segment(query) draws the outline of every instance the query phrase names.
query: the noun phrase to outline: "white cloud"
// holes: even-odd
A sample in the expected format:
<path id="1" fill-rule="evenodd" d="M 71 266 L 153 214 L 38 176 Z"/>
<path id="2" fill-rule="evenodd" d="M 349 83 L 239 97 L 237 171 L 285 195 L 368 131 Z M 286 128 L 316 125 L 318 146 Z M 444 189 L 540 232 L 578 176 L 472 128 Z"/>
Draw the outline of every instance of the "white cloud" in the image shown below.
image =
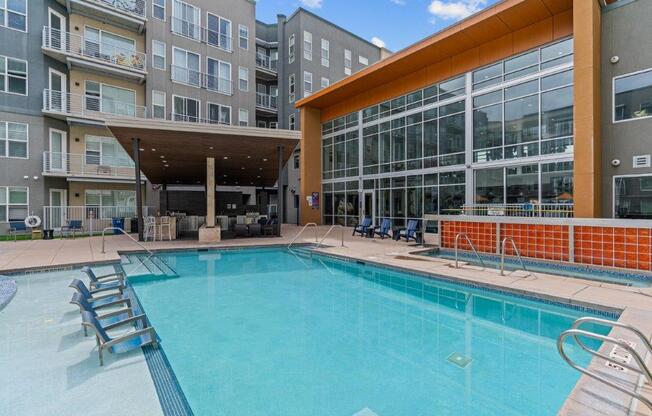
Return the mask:
<path id="1" fill-rule="evenodd" d="M 406 1 L 404 0 L 389 0 L 393 3 L 399 5 L 405 5 L 406 3 Z"/>
<path id="2" fill-rule="evenodd" d="M 309 8 L 321 8 L 323 0 L 300 0 L 301 4 Z"/>
<path id="3" fill-rule="evenodd" d="M 486 4 L 486 0 L 457 0 L 453 1 L 445 0 L 433 0 L 429 5 L 428 10 L 435 18 L 439 18 L 447 20 L 452 20 L 450 19 L 459 20 L 465 18 L 482 9 Z"/>
<path id="4" fill-rule="evenodd" d="M 385 48 L 386 44 L 383 40 L 379 38 L 374 36 L 373 38 L 372 36 L 371 43 L 372 43 L 378 47 L 381 48 Z"/>

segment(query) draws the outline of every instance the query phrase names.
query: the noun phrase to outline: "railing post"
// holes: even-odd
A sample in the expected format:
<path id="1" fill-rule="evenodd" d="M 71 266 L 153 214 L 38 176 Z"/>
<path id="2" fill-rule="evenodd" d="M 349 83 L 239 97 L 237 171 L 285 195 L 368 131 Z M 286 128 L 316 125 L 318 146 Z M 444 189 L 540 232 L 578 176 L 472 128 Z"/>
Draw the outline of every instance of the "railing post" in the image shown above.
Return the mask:
<path id="1" fill-rule="evenodd" d="M 569 256 L 568 261 L 572 263 L 576 262 L 575 261 L 574 250 L 574 244 L 575 240 L 574 235 L 574 226 L 572 223 L 568 225 L 568 250 L 569 250 L 568 254 Z"/>

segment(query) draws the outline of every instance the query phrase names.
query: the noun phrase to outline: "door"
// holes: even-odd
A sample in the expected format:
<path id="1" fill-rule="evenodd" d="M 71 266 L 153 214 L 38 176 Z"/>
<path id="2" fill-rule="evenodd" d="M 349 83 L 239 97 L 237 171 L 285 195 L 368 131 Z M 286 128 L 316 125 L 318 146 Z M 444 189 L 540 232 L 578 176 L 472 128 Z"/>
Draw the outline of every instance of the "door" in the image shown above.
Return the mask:
<path id="1" fill-rule="evenodd" d="M 366 217 L 372 217 L 372 224 L 376 225 L 375 224 L 375 205 L 374 190 L 368 191 L 363 191 L 362 208 L 361 216 L 363 220 Z"/>
<path id="2" fill-rule="evenodd" d="M 67 191 L 64 189 L 50 189 L 49 198 L 50 196 L 50 207 L 48 212 L 46 212 L 47 220 L 47 226 L 51 229 L 59 229 L 66 224 L 67 210 L 66 211 L 67 203 Z"/>
<path id="3" fill-rule="evenodd" d="M 48 19 L 49 25 L 50 48 L 58 50 L 65 51 L 66 49 L 66 21 L 64 16 L 49 8 L 49 15 Z"/>
<path id="4" fill-rule="evenodd" d="M 66 75 L 51 68 L 49 70 L 49 92 L 48 97 L 46 97 L 51 111 L 62 112 L 66 112 L 67 108 L 67 94 L 66 96 L 67 88 L 67 84 Z"/>
<path id="5" fill-rule="evenodd" d="M 60 172 L 65 173 L 67 169 L 67 141 L 66 132 L 54 129 L 50 129 L 49 140 L 49 170 L 53 172 Z"/>

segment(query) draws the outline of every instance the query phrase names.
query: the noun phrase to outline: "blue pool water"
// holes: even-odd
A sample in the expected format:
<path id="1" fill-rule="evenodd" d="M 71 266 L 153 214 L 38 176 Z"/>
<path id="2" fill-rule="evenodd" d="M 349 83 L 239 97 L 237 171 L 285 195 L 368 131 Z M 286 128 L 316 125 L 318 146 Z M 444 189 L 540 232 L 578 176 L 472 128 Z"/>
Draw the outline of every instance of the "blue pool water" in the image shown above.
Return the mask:
<path id="1" fill-rule="evenodd" d="M 161 338 L 164 350 L 195 415 L 350 416 L 362 411 L 361 415 L 488 415 L 555 415 L 578 379 L 578 373 L 563 363 L 556 350 L 555 338 L 577 318 L 588 313 L 511 296 L 415 276 L 392 270 L 322 257 L 299 258 L 284 249 L 251 249 L 235 251 L 188 252 L 160 255 L 181 277 L 155 280 L 130 279 L 142 305 Z M 463 368 L 446 359 L 455 354 L 472 362 Z"/>

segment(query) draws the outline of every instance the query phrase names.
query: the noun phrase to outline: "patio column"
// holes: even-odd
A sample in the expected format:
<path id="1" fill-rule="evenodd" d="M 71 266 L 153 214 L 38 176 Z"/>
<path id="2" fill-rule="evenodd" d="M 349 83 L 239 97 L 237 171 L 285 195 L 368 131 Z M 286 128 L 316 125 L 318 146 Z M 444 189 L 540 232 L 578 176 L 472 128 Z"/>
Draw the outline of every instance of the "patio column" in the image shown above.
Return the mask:
<path id="1" fill-rule="evenodd" d="M 215 228 L 215 158 L 207 158 L 206 161 L 206 201 L 207 205 L 206 220 L 206 228 Z"/>
<path id="2" fill-rule="evenodd" d="M 281 226 L 283 222 L 284 202 L 284 197 L 283 190 L 284 186 L 283 177 L 283 172 L 284 166 L 283 161 L 284 147 L 285 146 L 281 145 L 277 147 L 278 165 L 278 178 L 277 185 L 278 183 L 277 200 L 277 215 L 278 221 L 277 236 L 281 237 Z"/>
<path id="3" fill-rule="evenodd" d="M 138 221 L 138 237 L 139 241 L 144 241 L 144 236 L 143 229 L 144 225 L 143 220 L 143 209 L 142 194 L 141 181 L 140 158 L 140 138 L 132 138 L 132 157 L 134 161 L 136 197 L 136 213 Z"/>

